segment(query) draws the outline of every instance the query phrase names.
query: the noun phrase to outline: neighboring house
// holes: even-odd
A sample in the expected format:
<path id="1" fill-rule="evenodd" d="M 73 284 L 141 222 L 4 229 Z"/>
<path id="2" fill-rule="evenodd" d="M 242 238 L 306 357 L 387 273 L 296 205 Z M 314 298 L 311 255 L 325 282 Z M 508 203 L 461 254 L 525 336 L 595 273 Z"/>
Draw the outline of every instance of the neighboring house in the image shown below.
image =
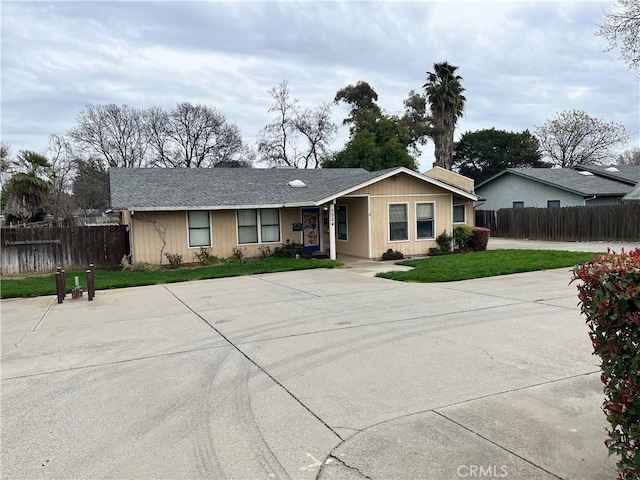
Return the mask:
<path id="1" fill-rule="evenodd" d="M 625 179 L 602 175 L 586 168 L 581 170 L 568 168 L 509 168 L 476 186 L 475 193 L 486 200 L 476 206 L 477 210 L 497 210 L 505 208 L 522 208 L 526 207 L 547 208 L 574 206 L 601 205 L 620 203 L 623 197 L 633 189 L 633 183 L 625 177 Z"/>
<path id="2" fill-rule="evenodd" d="M 588 171 L 602 177 L 607 178 L 633 186 L 636 186 L 640 181 L 640 166 L 636 165 L 614 165 L 610 166 L 592 165 L 583 165 L 575 167 L 575 169 L 581 171 Z"/>
<path id="3" fill-rule="evenodd" d="M 164 253 L 181 254 L 185 262 L 193 262 L 201 247 L 210 248 L 211 256 L 230 257 L 236 247 L 244 248 L 248 257 L 259 256 L 261 248 L 279 246 L 288 240 L 303 244 L 307 250 L 327 253 L 332 259 L 341 254 L 367 258 L 379 258 L 389 248 L 400 251 L 406 255 L 426 254 L 429 248 L 437 246 L 435 238 L 445 231 L 451 235 L 454 224 L 454 205 L 464 205 L 463 216 L 471 226 L 474 220 L 473 204 L 478 198 L 475 194 L 405 168 L 399 167 L 376 172 L 368 172 L 362 169 L 240 169 L 224 168 L 202 169 L 149 169 L 115 168 L 110 169 L 111 203 L 113 210 L 122 212 L 123 223 L 129 224 L 132 262 L 160 263 L 160 252 L 165 241 Z"/>

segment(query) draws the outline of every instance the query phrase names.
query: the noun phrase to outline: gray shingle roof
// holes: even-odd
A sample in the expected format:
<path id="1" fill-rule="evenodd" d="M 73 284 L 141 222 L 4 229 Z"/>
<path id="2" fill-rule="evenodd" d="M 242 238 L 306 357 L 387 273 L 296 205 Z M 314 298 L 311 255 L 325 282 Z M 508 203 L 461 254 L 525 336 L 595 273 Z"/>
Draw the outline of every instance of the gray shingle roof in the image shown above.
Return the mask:
<path id="1" fill-rule="evenodd" d="M 506 173 L 511 173 L 579 194 L 585 196 L 621 196 L 629 192 L 633 187 L 627 183 L 624 183 L 595 175 L 585 175 L 576 170 L 568 168 L 561 169 L 539 168 L 509 168 L 499 174 L 477 186 L 477 188 Z"/>
<path id="2" fill-rule="evenodd" d="M 111 204 L 113 209 L 177 209 L 182 207 L 195 208 L 244 206 L 313 204 L 321 200 L 378 177 L 385 172 L 368 172 L 362 169 L 319 169 L 315 170 L 293 169 L 253 169 L 221 168 L 206 169 L 122 168 L 110 168 Z M 287 184 L 294 180 L 302 180 L 308 187 L 294 188 Z"/>
<path id="3" fill-rule="evenodd" d="M 612 166 L 594 165 L 581 165 L 576 167 L 577 170 L 582 170 L 589 171 L 603 177 L 625 182 L 631 185 L 636 185 L 640 180 L 640 166 L 636 165 L 616 165 Z"/>

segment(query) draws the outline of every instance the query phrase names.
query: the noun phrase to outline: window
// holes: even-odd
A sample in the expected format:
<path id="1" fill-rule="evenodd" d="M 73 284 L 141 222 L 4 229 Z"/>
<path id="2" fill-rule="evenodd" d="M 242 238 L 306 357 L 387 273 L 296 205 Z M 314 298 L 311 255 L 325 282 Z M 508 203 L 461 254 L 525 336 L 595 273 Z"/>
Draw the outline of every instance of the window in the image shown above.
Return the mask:
<path id="1" fill-rule="evenodd" d="M 337 205 L 336 208 L 337 237 L 338 240 L 348 241 L 347 230 L 347 205 Z"/>
<path id="2" fill-rule="evenodd" d="M 279 213 L 278 209 L 260 209 L 261 235 L 261 242 L 280 242 L 280 236 Z"/>
<path id="3" fill-rule="evenodd" d="M 237 210 L 238 236 L 238 244 L 280 242 L 280 236 L 279 213 L 278 209 L 250 209 L 246 210 Z"/>
<path id="4" fill-rule="evenodd" d="M 454 205 L 453 208 L 453 222 L 456 223 L 465 223 L 465 205 Z"/>
<path id="5" fill-rule="evenodd" d="M 408 219 L 407 204 L 389 204 L 389 237 L 390 241 L 404 241 L 408 240 Z"/>
<path id="6" fill-rule="evenodd" d="M 188 211 L 188 225 L 189 247 L 211 246 L 209 211 Z"/>
<path id="7" fill-rule="evenodd" d="M 416 203 L 416 225 L 417 239 L 434 239 L 434 203 Z"/>
<path id="8" fill-rule="evenodd" d="M 513 204 L 513 208 L 524 208 L 524 202 L 522 201 L 514 201 Z"/>
<path id="9" fill-rule="evenodd" d="M 560 201 L 558 200 L 551 200 L 547 201 L 547 208 L 560 208 Z"/>

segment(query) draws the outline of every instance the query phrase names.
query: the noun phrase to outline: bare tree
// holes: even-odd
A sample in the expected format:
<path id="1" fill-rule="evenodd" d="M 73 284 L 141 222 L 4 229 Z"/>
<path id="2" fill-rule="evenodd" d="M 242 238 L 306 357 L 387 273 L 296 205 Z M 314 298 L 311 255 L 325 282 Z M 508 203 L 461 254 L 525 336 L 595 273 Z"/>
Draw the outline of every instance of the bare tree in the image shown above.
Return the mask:
<path id="1" fill-rule="evenodd" d="M 105 210 L 108 208 L 110 199 L 109 184 L 109 175 L 103 164 L 99 160 L 88 158 L 90 159 L 78 159 L 76 163 L 76 174 L 72 187 L 75 200 L 79 208 L 82 208 L 87 216 L 90 210 L 96 209 Z"/>
<path id="2" fill-rule="evenodd" d="M 599 28 L 595 34 L 606 38 L 609 43 L 607 51 L 611 51 L 621 44 L 621 57 L 629 66 L 629 68 L 634 69 L 639 73 L 640 63 L 640 0 L 616 0 L 616 9 L 604 13 L 605 21 Z"/>
<path id="3" fill-rule="evenodd" d="M 79 149 L 90 156 L 96 155 L 104 160 L 106 166 L 115 167 L 138 167 L 145 166 L 147 162 L 148 134 L 143 112 L 126 105 L 119 106 L 114 104 L 102 105 L 95 105 L 89 104 L 78 114 L 78 125 L 68 133 L 70 137 Z"/>
<path id="4" fill-rule="evenodd" d="M 49 138 L 48 156 L 51 166 L 49 170 L 49 177 L 52 188 L 49 199 L 50 206 L 49 207 L 50 212 L 53 216 L 54 225 L 58 225 L 60 216 L 64 218 L 68 217 L 68 212 L 61 212 L 70 208 L 70 200 L 68 197 L 71 190 L 73 178 L 75 171 L 76 158 L 69 138 L 56 134 L 52 134 Z"/>
<path id="5" fill-rule="evenodd" d="M 634 147 L 636 148 L 629 149 L 623 152 L 618 158 L 617 165 L 635 166 L 640 166 L 640 147 Z"/>
<path id="6" fill-rule="evenodd" d="M 161 242 L 161 246 L 159 249 L 160 256 L 160 260 L 159 265 L 163 264 L 164 255 L 164 251 L 166 247 L 167 241 L 166 237 L 169 229 L 169 224 L 161 219 L 157 214 L 149 218 L 143 218 L 142 221 L 148 222 L 152 224 Z"/>
<path id="7" fill-rule="evenodd" d="M 319 168 L 321 163 L 328 156 L 328 146 L 337 130 L 337 126 L 331 121 L 331 105 L 326 103 L 314 109 L 309 108 L 296 112 L 294 123 L 296 130 L 303 136 L 306 141 L 307 147 L 301 154 L 301 162 L 298 166 L 305 168 Z"/>
<path id="8" fill-rule="evenodd" d="M 590 116 L 583 111 L 572 110 L 558 113 L 554 119 L 548 121 L 542 126 L 535 128 L 535 135 L 539 141 L 541 154 L 555 165 L 565 168 L 580 165 L 604 163 L 611 160 L 615 150 L 625 144 L 629 140 L 630 136 L 622 123 L 607 122 Z"/>
<path id="9" fill-rule="evenodd" d="M 241 160 L 244 145 L 239 129 L 235 123 L 228 121 L 223 113 L 211 107 L 184 102 L 178 104 L 171 111 L 166 112 L 158 108 L 149 109 L 146 113 L 146 117 L 150 141 L 154 152 L 154 164 L 166 167 L 212 167 L 219 163 L 231 162 Z"/>
<path id="10" fill-rule="evenodd" d="M 258 136 L 257 148 L 261 161 L 273 166 L 288 166 L 297 167 L 297 141 L 295 136 L 296 128 L 294 122 L 297 99 L 291 99 L 287 80 L 283 80 L 280 84 L 270 89 L 269 94 L 275 102 L 267 111 L 276 113 L 272 122 L 265 126 Z"/>
<path id="11" fill-rule="evenodd" d="M 309 108 L 301 109 L 298 104 L 298 99 L 291 99 L 287 79 L 268 91 L 275 103 L 267 111 L 275 113 L 273 121 L 264 127 L 258 136 L 257 149 L 261 161 L 271 166 L 287 166 L 299 168 L 319 168 L 322 161 L 327 155 L 327 149 L 337 129 L 336 125 L 331 121 L 331 104 L 324 104 L 316 108 Z"/>

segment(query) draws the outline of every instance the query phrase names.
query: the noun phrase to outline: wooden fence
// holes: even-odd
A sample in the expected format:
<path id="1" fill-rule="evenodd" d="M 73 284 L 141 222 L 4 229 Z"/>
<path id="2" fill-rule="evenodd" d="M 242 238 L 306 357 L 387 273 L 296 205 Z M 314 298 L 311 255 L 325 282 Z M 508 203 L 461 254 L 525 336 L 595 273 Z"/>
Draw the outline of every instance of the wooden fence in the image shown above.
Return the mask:
<path id="1" fill-rule="evenodd" d="M 91 262 L 98 268 L 118 267 L 124 255 L 129 254 L 129 239 L 126 225 L 110 225 L 104 226 L 57 227 L 23 228 L 1 228 L 2 251 L 0 256 L 2 274 L 42 273 L 53 272 L 58 265 L 66 269 L 86 269 Z"/>
<path id="2" fill-rule="evenodd" d="M 626 242 L 640 242 L 640 205 L 630 204 L 555 208 L 515 208 L 492 211 L 476 210 L 476 226 L 490 228 L 491 236 L 524 239 L 555 241 L 603 241 Z"/>

